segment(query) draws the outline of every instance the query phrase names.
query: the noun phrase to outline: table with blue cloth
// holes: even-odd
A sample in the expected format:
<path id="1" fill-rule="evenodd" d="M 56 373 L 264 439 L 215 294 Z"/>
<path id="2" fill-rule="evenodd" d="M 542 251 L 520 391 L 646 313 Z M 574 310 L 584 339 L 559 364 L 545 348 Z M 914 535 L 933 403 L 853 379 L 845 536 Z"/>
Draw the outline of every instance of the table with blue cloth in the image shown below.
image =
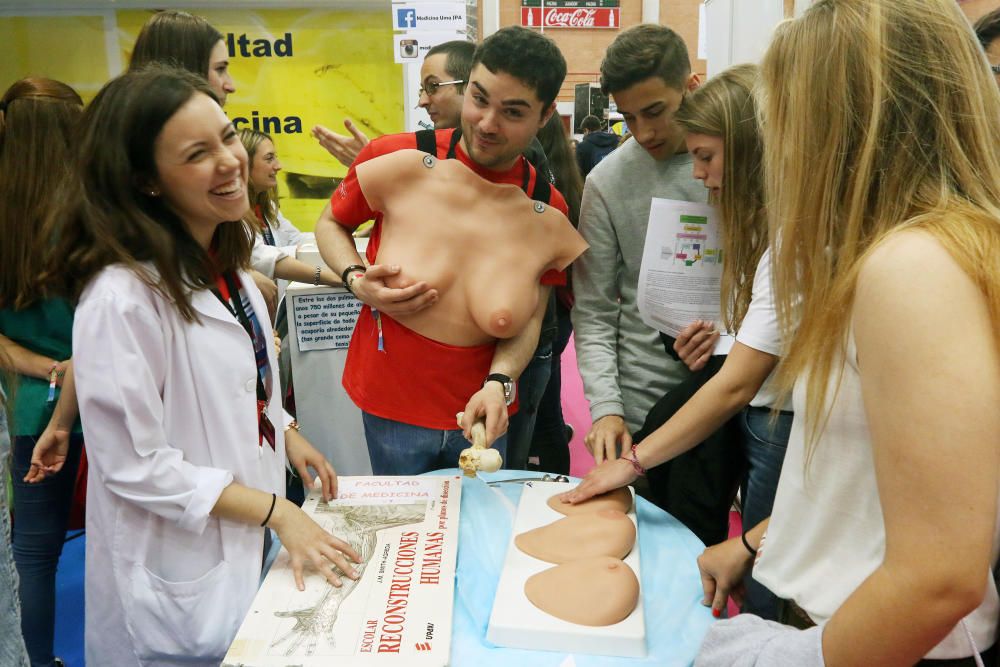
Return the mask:
<path id="1" fill-rule="evenodd" d="M 509 483 L 488 486 L 488 482 L 528 477 L 534 473 L 522 471 L 500 471 L 462 480 L 460 524 L 450 664 L 456 667 L 612 667 L 638 665 L 679 666 L 692 664 L 703 637 L 713 620 L 709 609 L 701 605 L 702 592 L 696 560 L 705 547 L 689 530 L 669 515 L 642 498 L 636 498 L 641 568 L 641 590 L 645 616 L 648 656 L 643 659 L 586 655 L 551 652 L 505 648 L 491 644 L 485 639 L 497 584 L 504 564 L 514 518 L 523 484 Z M 433 476 L 462 474 L 458 469 L 430 472 Z M 568 489 L 578 480 L 571 480 Z"/>

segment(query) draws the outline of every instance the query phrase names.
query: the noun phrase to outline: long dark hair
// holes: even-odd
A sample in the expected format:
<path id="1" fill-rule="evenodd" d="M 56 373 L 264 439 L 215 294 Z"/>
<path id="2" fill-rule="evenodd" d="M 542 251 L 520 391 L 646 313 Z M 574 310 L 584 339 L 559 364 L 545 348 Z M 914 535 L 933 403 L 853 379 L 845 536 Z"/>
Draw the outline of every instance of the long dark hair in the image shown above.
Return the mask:
<path id="1" fill-rule="evenodd" d="M 549 120 L 539 131 L 537 136 L 543 148 L 551 170 L 555 178 L 555 185 L 567 202 L 570 220 L 574 227 L 578 225 L 583 186 L 583 180 L 568 137 L 566 129 L 559 114 L 554 112 Z"/>
<path id="2" fill-rule="evenodd" d="M 218 42 L 223 39 L 223 35 L 203 18 L 183 11 L 173 10 L 157 11 L 145 24 L 135 42 L 129 66 L 130 70 L 138 69 L 152 63 L 169 64 L 206 78 L 209 70 L 211 52 Z"/>
<path id="3" fill-rule="evenodd" d="M 26 78 L 11 84 L 0 100 L 0 229 L 0 307 L 22 309 L 42 297 L 39 279 L 51 234 L 44 228 L 50 210 L 60 199 L 70 177 L 70 156 L 75 132 L 82 114 L 83 102 L 77 93 L 64 83 L 44 78 Z"/>
<path id="4" fill-rule="evenodd" d="M 217 99 L 204 78 L 178 69 L 154 65 L 140 70 L 130 71 L 106 84 L 85 111 L 75 167 L 78 178 L 56 215 L 62 224 L 47 276 L 58 289 L 76 300 L 89 280 L 107 265 L 124 264 L 173 302 L 187 321 L 197 320 L 188 291 L 210 287 L 218 272 L 247 266 L 252 246 L 251 233 L 240 220 L 221 223 L 216 229 L 212 243 L 214 258 L 194 240 L 181 219 L 159 197 L 148 194 L 149 184 L 157 178 L 153 147 L 166 122 L 195 95 L 202 94 Z M 153 272 L 139 265 L 141 261 L 153 264 Z"/>

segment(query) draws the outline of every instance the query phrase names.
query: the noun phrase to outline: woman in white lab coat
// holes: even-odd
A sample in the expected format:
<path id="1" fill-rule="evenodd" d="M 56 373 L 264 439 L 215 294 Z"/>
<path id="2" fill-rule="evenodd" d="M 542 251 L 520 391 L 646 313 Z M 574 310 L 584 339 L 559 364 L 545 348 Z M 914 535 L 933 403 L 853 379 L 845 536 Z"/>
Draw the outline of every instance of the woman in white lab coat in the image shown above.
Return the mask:
<path id="1" fill-rule="evenodd" d="M 246 272 L 252 241 L 240 219 L 246 210 L 247 154 L 204 79 L 176 70 L 155 67 L 127 73 L 106 85 L 87 109 L 79 149 L 79 185 L 64 207 L 65 221 L 54 255 L 55 283 L 79 298 L 73 335 L 77 388 L 85 436 L 96 443 L 89 454 L 86 596 L 86 658 L 94 665 L 218 665 L 254 598 L 261 569 L 264 525 L 274 529 L 291 555 L 300 589 L 306 560 L 333 584 L 357 575 L 349 563 L 357 554 L 283 498 L 286 450 L 282 422 L 274 348 L 263 298 Z M 316 451 L 298 439 L 289 443 L 288 460 L 299 469 L 309 464 L 323 477 L 325 494 L 335 493 L 333 471 Z"/>

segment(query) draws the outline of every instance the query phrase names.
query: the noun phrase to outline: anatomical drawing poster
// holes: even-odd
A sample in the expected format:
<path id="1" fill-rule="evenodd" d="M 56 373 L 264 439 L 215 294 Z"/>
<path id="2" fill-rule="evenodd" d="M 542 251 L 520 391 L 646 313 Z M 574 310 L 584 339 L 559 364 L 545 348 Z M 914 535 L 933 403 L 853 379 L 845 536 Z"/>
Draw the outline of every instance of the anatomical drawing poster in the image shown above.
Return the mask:
<path id="1" fill-rule="evenodd" d="M 357 582 L 342 576 L 344 586 L 336 589 L 312 569 L 307 570 L 304 592 L 297 591 L 287 553 L 283 548 L 269 572 L 223 663 L 226 667 L 346 666 L 397 665 L 409 667 L 442 667 L 449 662 L 461 484 L 460 477 L 340 477 L 338 498 L 325 504 L 314 491 L 302 508 L 328 531 L 350 543 L 362 557 Z"/>

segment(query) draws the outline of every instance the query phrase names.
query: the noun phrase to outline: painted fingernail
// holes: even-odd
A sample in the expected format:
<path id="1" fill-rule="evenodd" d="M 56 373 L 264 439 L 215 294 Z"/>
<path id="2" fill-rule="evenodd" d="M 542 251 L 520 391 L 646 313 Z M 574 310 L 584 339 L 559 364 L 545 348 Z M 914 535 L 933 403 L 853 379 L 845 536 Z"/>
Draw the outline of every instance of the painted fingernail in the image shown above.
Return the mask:
<path id="1" fill-rule="evenodd" d="M 721 616 L 722 610 L 717 608 L 712 608 L 712 613 L 713 617 L 718 618 L 722 617 Z"/>

